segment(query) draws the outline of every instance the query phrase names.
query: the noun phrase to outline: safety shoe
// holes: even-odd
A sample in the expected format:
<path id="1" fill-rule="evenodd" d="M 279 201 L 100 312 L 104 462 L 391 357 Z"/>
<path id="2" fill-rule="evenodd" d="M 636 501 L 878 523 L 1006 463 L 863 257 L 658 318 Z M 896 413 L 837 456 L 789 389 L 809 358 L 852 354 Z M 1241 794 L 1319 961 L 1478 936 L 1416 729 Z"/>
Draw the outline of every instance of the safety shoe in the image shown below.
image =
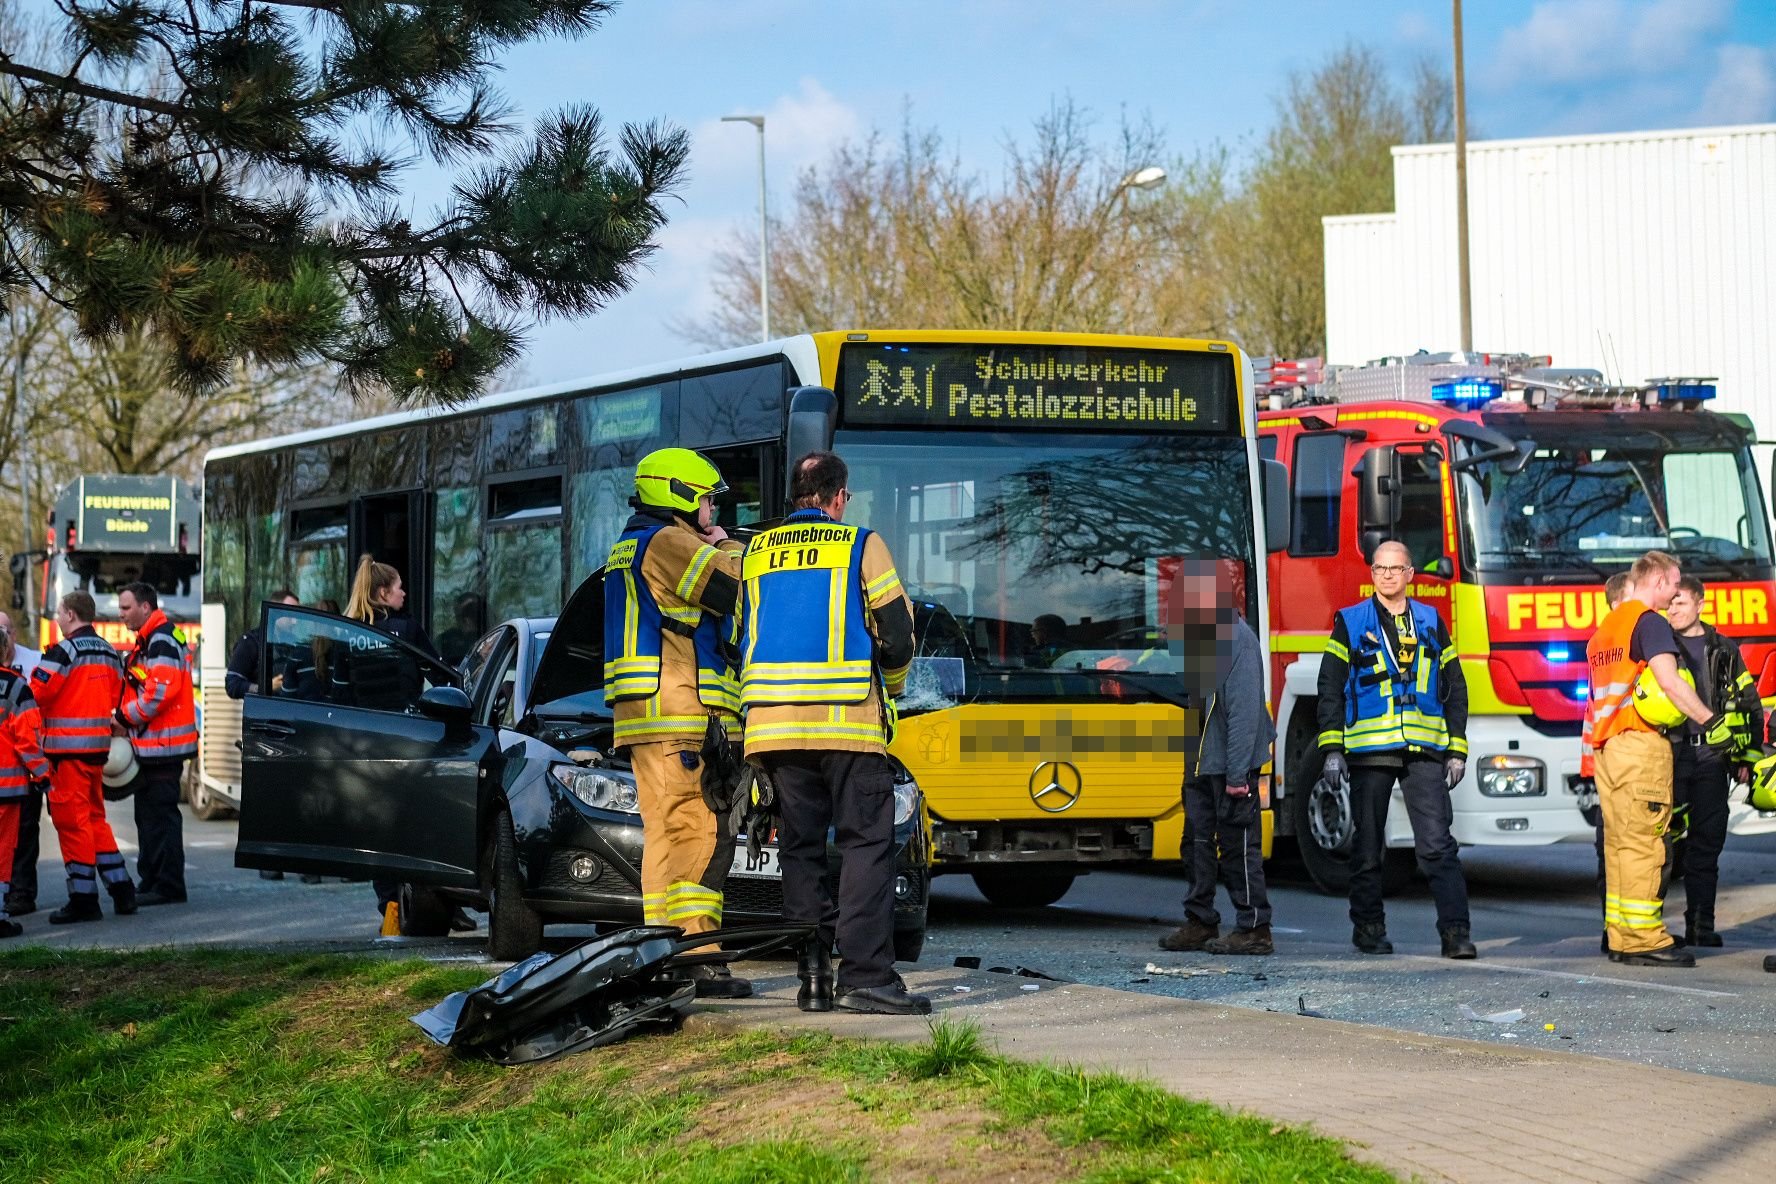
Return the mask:
<path id="1" fill-rule="evenodd" d="M 1697 964 L 1694 955 L 1687 950 L 1672 945 L 1648 952 L 1613 955 L 1614 959 L 1622 963 L 1634 965 L 1692 967 Z"/>
<path id="2" fill-rule="evenodd" d="M 23 927 L 14 921 L 0 918 L 0 939 L 17 937 L 23 934 Z"/>
<path id="3" fill-rule="evenodd" d="M 1439 930 L 1442 956 L 1458 960 L 1468 960 L 1477 958 L 1477 949 L 1470 939 L 1470 928 L 1466 925 L 1453 925 Z"/>
<path id="4" fill-rule="evenodd" d="M 1356 923 L 1353 928 L 1352 944 L 1359 952 L 1376 955 L 1389 955 L 1394 953 L 1394 948 L 1387 936 L 1384 922 Z"/>
<path id="5" fill-rule="evenodd" d="M 1236 928 L 1225 937 L 1216 938 L 1205 943 L 1202 949 L 1214 955 L 1269 955 L 1274 953 L 1274 949 L 1270 926 L 1266 924 L 1247 929 Z"/>
<path id="6" fill-rule="evenodd" d="M 1161 949 L 1173 952 L 1190 952 L 1204 949 L 1207 943 L 1219 937 L 1218 925 L 1207 924 L 1193 919 L 1187 919 L 1182 926 L 1159 939 L 1159 945 Z"/>
<path id="7" fill-rule="evenodd" d="M 805 943 L 800 952 L 798 960 L 798 975 L 801 985 L 796 998 L 798 1008 L 805 1012 L 828 1012 L 834 1009 L 835 985 L 830 951 L 825 942 L 815 938 Z"/>
<path id="8" fill-rule="evenodd" d="M 136 914 L 139 906 L 137 890 L 133 882 L 127 880 L 117 885 L 108 887 L 112 902 L 112 912 L 118 916 L 127 916 Z"/>
<path id="9" fill-rule="evenodd" d="M 183 895 L 173 896 L 153 891 L 138 891 L 136 897 L 137 904 L 141 907 L 148 907 L 172 904 L 182 904 L 187 903 L 187 897 Z"/>
<path id="10" fill-rule="evenodd" d="M 901 1015 L 928 1015 L 932 1010 L 930 998 L 908 992 L 903 981 L 897 975 L 892 981 L 883 985 L 842 990 L 837 993 L 834 1003 L 838 1009 L 863 1013 Z"/>
<path id="11" fill-rule="evenodd" d="M 733 976 L 725 965 L 697 965 L 690 968 L 690 976 L 695 986 L 695 995 L 699 998 L 737 999 L 751 997 L 752 985 L 750 980 Z"/>
<path id="12" fill-rule="evenodd" d="M 48 921 L 53 925 L 98 921 L 102 919 L 102 913 L 96 896 L 83 895 L 71 896 L 67 904 L 48 915 Z"/>
<path id="13" fill-rule="evenodd" d="M 27 915 L 35 912 L 37 908 L 35 897 L 9 892 L 4 898 L 4 911 L 11 916 L 15 917 Z"/>

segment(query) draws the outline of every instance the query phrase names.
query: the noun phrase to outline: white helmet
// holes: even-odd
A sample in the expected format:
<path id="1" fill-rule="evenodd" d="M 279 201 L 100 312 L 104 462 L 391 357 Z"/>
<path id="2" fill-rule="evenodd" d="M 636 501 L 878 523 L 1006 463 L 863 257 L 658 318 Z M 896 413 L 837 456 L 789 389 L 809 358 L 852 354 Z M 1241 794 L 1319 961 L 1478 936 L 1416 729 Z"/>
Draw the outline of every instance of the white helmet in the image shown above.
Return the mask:
<path id="1" fill-rule="evenodd" d="M 112 736 L 109 751 L 102 773 L 103 784 L 109 788 L 120 788 L 128 784 L 138 776 L 139 770 L 133 747 L 128 737 Z"/>

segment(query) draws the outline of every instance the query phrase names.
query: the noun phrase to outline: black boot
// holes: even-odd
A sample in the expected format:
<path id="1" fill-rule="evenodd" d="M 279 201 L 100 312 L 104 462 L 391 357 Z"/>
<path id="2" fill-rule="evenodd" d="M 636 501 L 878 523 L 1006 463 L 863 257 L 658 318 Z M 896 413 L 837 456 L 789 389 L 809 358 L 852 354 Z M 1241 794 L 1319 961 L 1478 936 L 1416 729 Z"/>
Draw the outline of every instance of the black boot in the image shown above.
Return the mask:
<path id="1" fill-rule="evenodd" d="M 1358 952 L 1377 955 L 1388 955 L 1394 953 L 1394 947 L 1387 937 L 1385 926 L 1385 922 L 1367 922 L 1354 924 L 1352 942 Z"/>
<path id="2" fill-rule="evenodd" d="M 901 979 L 897 976 L 891 982 L 878 986 L 847 989 L 836 994 L 835 1004 L 838 1009 L 872 1014 L 917 1015 L 930 1014 L 931 1002 L 927 996 L 909 993 Z"/>
<path id="3" fill-rule="evenodd" d="M 692 966 L 690 976 L 695 985 L 695 994 L 697 998 L 737 999 L 751 997 L 752 985 L 749 980 L 732 975 L 727 966 L 718 964 Z"/>
<path id="4" fill-rule="evenodd" d="M 1442 956 L 1452 959 L 1465 960 L 1477 958 L 1477 949 L 1470 939 L 1470 926 L 1462 924 L 1440 929 Z"/>
<path id="5" fill-rule="evenodd" d="M 120 916 L 134 915 L 138 910 L 136 887 L 132 881 L 125 880 L 116 885 L 108 886 L 113 904 L 113 914 Z"/>
<path id="6" fill-rule="evenodd" d="M 798 1008 L 805 1012 L 828 1012 L 834 1008 L 835 986 L 830 951 L 826 943 L 818 938 L 812 938 L 802 946 L 798 961 L 798 975 L 801 985 L 796 998 Z"/>
<path id="7" fill-rule="evenodd" d="M 23 928 L 17 922 L 7 919 L 0 919 L 0 939 L 17 937 L 23 934 Z"/>
<path id="8" fill-rule="evenodd" d="M 68 903 L 61 908 L 49 914 L 48 919 L 51 924 L 58 925 L 82 922 L 98 921 L 102 919 L 102 914 L 96 895 L 71 895 Z"/>

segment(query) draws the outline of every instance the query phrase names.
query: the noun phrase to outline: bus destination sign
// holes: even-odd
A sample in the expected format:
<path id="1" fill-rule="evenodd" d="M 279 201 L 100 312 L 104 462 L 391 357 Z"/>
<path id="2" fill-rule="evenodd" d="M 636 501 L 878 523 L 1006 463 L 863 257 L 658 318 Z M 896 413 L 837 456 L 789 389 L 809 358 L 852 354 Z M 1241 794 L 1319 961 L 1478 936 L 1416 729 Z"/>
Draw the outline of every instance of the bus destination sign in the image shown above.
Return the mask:
<path id="1" fill-rule="evenodd" d="M 969 428 L 1226 433 L 1237 429 L 1234 362 L 1230 353 L 1175 350 L 1057 346 L 848 343 L 841 350 L 838 383 L 843 419 L 848 426 L 912 426 Z"/>

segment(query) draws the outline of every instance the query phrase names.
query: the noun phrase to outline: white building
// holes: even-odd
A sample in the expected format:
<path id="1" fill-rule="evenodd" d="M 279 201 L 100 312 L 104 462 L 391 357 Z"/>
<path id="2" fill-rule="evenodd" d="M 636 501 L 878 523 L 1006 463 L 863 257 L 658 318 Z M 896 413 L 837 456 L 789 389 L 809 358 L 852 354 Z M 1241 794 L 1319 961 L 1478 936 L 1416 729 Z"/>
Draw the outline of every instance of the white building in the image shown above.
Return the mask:
<path id="1" fill-rule="evenodd" d="M 1719 377 L 1718 409 L 1749 413 L 1766 441 L 1776 434 L 1776 124 L 1589 136 L 1476 142 L 1468 145 L 1473 341 L 1478 350 L 1552 354 L 1555 366 L 1591 366 L 1624 383 L 1669 374 Z M 1395 213 L 1325 218 L 1328 362 L 1347 364 L 1416 351 L 1459 348 L 1453 145 L 1394 147 Z"/>

